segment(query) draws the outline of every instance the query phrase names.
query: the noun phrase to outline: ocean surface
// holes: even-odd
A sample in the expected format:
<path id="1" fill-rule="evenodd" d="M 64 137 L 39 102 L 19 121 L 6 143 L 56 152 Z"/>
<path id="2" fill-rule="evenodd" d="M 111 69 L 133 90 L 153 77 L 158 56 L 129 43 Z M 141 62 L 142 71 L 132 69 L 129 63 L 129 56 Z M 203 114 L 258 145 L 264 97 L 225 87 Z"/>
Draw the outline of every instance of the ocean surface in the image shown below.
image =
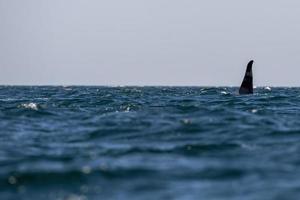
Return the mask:
<path id="1" fill-rule="evenodd" d="M 230 87 L 74 87 L 28 87 L 0 86 L 0 200 L 97 200 L 102 199 L 131 200 L 188 199 L 221 200 L 225 199 L 236 200 L 300 200 L 300 88 L 257 88 L 254 95 L 241 96 L 237 94 L 238 88 Z"/>

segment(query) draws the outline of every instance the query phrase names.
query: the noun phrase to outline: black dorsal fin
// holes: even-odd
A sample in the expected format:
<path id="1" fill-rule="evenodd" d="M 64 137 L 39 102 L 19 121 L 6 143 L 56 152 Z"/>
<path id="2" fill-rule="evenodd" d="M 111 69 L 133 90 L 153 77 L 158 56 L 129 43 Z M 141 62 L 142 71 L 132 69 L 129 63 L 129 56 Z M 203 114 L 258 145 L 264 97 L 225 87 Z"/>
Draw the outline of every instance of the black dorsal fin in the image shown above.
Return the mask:
<path id="1" fill-rule="evenodd" d="M 252 66 L 254 62 L 252 59 L 248 64 L 247 67 L 244 79 L 243 80 L 243 81 L 239 90 L 239 94 L 253 94 L 253 79 Z"/>

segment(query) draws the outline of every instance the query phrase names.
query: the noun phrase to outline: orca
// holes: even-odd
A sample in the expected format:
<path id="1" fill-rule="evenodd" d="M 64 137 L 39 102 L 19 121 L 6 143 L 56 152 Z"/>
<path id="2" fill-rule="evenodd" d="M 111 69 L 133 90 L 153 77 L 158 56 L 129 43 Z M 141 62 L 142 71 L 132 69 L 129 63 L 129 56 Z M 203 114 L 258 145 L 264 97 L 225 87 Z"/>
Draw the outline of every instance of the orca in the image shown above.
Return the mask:
<path id="1" fill-rule="evenodd" d="M 245 75 L 242 83 L 240 87 L 239 92 L 240 95 L 249 94 L 253 94 L 253 77 L 252 68 L 254 61 L 252 60 L 248 63 Z"/>

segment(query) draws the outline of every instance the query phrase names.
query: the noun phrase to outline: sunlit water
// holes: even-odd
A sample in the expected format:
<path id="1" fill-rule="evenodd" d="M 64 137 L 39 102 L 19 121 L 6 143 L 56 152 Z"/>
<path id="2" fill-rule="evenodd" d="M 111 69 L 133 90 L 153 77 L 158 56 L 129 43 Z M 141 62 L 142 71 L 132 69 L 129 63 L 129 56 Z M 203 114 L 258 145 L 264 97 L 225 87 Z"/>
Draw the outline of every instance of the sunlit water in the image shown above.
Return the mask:
<path id="1" fill-rule="evenodd" d="M 0 86 L 0 200 L 39 199 L 46 200 L 131 199 L 135 200 L 146 199 L 256 199 L 300 199 L 300 88 L 257 88 L 254 95 L 238 96 L 236 88 L 166 87 L 12 87 Z"/>

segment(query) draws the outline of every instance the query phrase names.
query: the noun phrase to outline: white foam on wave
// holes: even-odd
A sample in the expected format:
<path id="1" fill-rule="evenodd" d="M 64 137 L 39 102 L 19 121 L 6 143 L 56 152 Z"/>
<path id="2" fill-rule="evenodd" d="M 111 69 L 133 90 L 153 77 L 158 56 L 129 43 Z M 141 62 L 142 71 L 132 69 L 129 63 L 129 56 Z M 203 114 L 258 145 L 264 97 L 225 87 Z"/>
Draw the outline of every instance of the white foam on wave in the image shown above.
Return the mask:
<path id="1" fill-rule="evenodd" d="M 257 113 L 259 111 L 256 109 L 252 109 L 251 112 L 253 113 Z"/>
<path id="2" fill-rule="evenodd" d="M 125 111 L 126 112 L 130 112 L 130 106 L 128 106 Z"/>
<path id="3" fill-rule="evenodd" d="M 64 85 L 62 86 L 63 90 L 68 91 L 74 90 L 70 87 L 72 86 Z"/>
<path id="4" fill-rule="evenodd" d="M 63 89 L 66 91 L 72 91 L 74 89 L 66 87 Z"/>
<path id="5" fill-rule="evenodd" d="M 223 91 L 220 93 L 226 95 L 229 94 L 228 92 L 224 91 Z"/>
<path id="6" fill-rule="evenodd" d="M 38 110 L 38 105 L 35 103 L 26 103 L 24 104 L 23 104 L 20 106 L 27 109 Z"/>
<path id="7" fill-rule="evenodd" d="M 5 98 L 7 99 L 0 99 L 0 101 L 8 102 L 11 101 L 16 101 L 21 99 L 9 98 Z"/>
<path id="8" fill-rule="evenodd" d="M 268 87 L 263 88 L 266 90 L 271 91 L 271 88 L 267 86 Z"/>

